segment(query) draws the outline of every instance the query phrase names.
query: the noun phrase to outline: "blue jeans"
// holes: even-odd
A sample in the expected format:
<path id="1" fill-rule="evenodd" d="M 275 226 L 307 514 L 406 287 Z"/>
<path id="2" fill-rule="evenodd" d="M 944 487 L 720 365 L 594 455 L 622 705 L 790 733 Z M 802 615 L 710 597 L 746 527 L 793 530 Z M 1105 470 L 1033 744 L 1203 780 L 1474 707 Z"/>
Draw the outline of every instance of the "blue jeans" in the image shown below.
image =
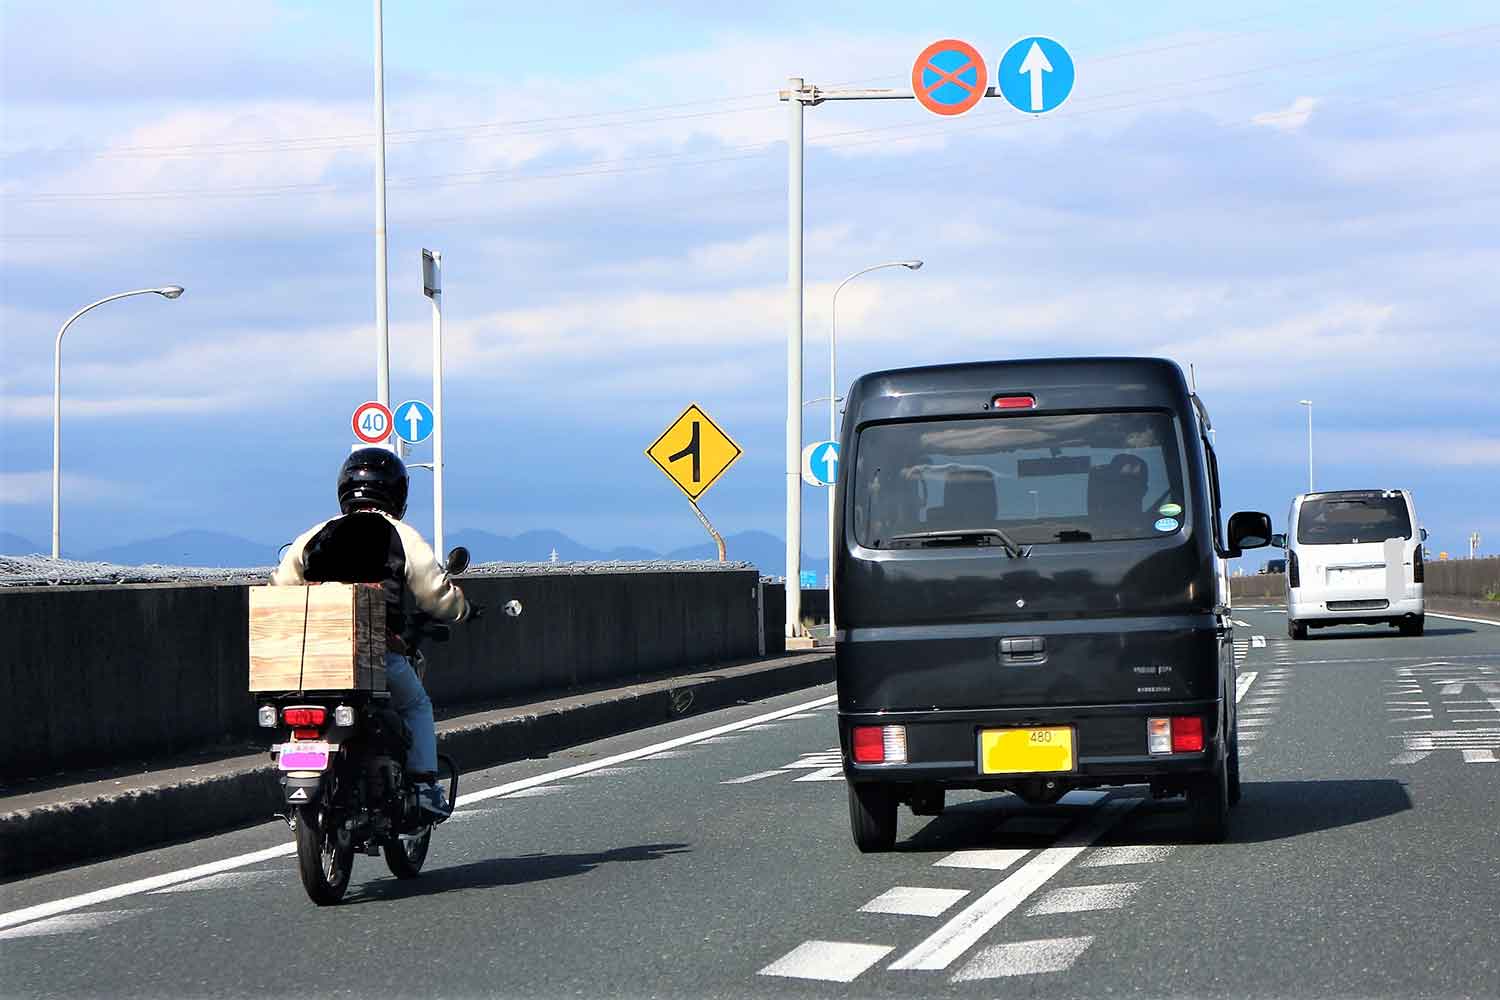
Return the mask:
<path id="1" fill-rule="evenodd" d="M 391 696 L 391 706 L 401 717 L 409 729 L 412 740 L 406 763 L 408 773 L 437 773 L 436 733 L 431 702 L 409 659 L 399 654 L 387 652 L 386 657 L 386 683 Z"/>

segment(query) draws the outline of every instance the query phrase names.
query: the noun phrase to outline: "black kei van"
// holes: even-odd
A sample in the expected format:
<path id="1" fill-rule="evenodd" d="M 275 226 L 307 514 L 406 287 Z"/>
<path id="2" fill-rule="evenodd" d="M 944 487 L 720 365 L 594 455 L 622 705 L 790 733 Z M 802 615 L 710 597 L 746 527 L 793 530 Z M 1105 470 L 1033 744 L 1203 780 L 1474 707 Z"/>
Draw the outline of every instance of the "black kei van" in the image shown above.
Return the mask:
<path id="1" fill-rule="evenodd" d="M 1053 803 L 1070 789 L 1148 783 L 1157 797 L 1185 794 L 1196 837 L 1220 841 L 1239 790 L 1231 623 L 1221 580 L 1221 561 L 1270 542 L 1271 523 L 1266 513 L 1236 513 L 1222 532 L 1217 464 L 1206 411 L 1174 362 L 1141 358 L 1090 358 L 960 364 L 869 373 L 851 387 L 845 415 L 837 496 L 835 593 L 837 684 L 841 738 L 854 842 L 865 852 L 892 847 L 899 803 L 922 815 L 936 815 L 949 788 L 1011 791 L 1034 803 Z"/>

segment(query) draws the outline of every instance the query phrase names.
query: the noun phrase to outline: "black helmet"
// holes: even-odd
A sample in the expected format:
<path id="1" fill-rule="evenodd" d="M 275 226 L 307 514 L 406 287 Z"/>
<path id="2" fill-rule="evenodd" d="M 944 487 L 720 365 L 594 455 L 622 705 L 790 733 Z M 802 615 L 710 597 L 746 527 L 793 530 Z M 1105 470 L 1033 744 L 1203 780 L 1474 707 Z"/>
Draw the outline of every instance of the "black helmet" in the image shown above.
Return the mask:
<path id="1" fill-rule="evenodd" d="M 359 509 L 372 507 L 399 519 L 405 514 L 409 488 L 409 477 L 404 462 L 393 452 L 381 447 L 368 447 L 353 451 L 342 465 L 338 476 L 337 491 L 341 512 L 347 514 Z"/>

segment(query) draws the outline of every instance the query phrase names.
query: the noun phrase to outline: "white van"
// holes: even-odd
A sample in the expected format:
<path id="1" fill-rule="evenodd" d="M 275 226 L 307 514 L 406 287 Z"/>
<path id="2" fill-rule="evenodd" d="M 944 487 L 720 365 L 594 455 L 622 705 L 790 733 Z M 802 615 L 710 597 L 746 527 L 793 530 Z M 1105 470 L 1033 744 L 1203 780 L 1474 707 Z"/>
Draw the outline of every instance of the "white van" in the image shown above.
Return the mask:
<path id="1" fill-rule="evenodd" d="M 1305 639 L 1309 627 L 1348 624 L 1392 624 L 1404 635 L 1421 636 L 1424 626 L 1424 569 L 1422 544 L 1428 534 L 1419 526 L 1410 493 L 1405 490 L 1354 490 L 1309 493 L 1297 496 L 1292 503 L 1283 544 L 1287 551 L 1288 633 L 1292 639 Z"/>

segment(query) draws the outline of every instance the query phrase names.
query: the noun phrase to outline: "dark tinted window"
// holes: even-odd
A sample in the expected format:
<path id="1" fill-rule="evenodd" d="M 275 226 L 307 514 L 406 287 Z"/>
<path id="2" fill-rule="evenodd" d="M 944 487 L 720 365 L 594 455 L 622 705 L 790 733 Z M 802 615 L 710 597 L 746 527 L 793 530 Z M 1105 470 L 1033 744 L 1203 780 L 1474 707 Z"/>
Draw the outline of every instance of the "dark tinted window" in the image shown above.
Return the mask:
<path id="1" fill-rule="evenodd" d="M 1012 416 L 883 424 L 864 429 L 857 438 L 854 480 L 854 534 L 861 545 L 886 546 L 893 536 L 917 532 L 1001 528 L 1020 544 L 1113 540 L 1161 536 L 1178 531 L 1185 516 L 1186 498 L 1176 427 L 1169 413 L 1130 413 Z"/>
<path id="2" fill-rule="evenodd" d="M 1366 497 L 1342 498 L 1331 497 L 1307 499 L 1303 502 L 1297 526 L 1297 541 L 1302 544 L 1344 544 L 1360 542 L 1380 542 L 1390 538 L 1411 538 L 1411 526 L 1404 498 L 1398 495 L 1373 495 Z"/>

